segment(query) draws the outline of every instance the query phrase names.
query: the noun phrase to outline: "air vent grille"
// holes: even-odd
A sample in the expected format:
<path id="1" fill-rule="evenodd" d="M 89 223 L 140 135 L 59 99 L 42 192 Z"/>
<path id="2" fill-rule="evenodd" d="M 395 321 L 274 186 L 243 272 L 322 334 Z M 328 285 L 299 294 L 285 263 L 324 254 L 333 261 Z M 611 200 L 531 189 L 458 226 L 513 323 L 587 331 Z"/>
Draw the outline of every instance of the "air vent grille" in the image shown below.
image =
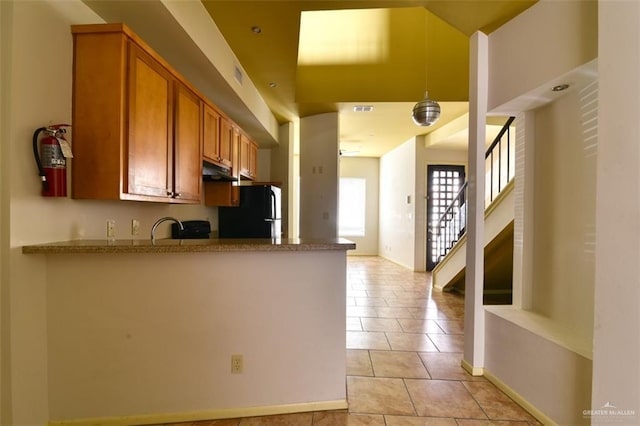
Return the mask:
<path id="1" fill-rule="evenodd" d="M 243 84 L 243 76 L 244 76 L 242 71 L 239 67 L 238 65 L 234 65 L 234 76 L 238 83 Z"/>
<path id="2" fill-rule="evenodd" d="M 357 105 L 353 107 L 353 111 L 356 112 L 372 112 L 373 110 L 373 106 L 371 105 Z"/>

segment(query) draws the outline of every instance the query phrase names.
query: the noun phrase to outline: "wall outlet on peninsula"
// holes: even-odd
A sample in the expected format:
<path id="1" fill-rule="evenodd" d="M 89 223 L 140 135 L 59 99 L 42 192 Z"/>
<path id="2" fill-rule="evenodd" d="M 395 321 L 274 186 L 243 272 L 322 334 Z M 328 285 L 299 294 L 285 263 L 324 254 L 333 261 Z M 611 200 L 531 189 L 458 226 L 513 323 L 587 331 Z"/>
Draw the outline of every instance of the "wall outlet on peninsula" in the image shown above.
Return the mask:
<path id="1" fill-rule="evenodd" d="M 108 239 L 116 238 L 115 237 L 115 220 L 113 219 L 108 219 L 106 222 L 106 235 Z"/>

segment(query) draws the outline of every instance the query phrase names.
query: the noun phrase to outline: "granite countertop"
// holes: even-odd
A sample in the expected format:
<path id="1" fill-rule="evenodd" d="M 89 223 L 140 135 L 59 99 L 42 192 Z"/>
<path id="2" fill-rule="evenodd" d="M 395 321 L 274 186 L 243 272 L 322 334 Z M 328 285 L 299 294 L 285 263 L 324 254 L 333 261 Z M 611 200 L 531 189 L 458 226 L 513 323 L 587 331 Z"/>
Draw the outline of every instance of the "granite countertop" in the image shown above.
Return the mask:
<path id="1" fill-rule="evenodd" d="M 169 239 L 159 239 L 153 243 L 148 239 L 124 240 L 74 240 L 23 246 L 21 251 L 25 254 L 65 254 L 136 253 L 184 253 L 207 252 L 278 252 L 332 250 L 351 250 L 357 248 L 354 242 L 337 237 L 336 239 L 187 239 L 183 240 Z"/>

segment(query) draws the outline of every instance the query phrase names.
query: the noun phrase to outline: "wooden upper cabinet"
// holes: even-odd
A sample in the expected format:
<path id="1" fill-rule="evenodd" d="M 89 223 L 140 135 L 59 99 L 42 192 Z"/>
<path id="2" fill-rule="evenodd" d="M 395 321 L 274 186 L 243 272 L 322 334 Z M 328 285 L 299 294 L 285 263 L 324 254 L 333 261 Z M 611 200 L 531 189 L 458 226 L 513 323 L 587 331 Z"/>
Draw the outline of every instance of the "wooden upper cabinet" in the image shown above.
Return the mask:
<path id="1" fill-rule="evenodd" d="M 172 75 L 135 44 L 129 43 L 129 90 L 127 95 L 129 116 L 128 138 L 126 138 L 128 159 L 127 172 L 127 184 L 123 189 L 124 193 L 165 198 L 170 195 L 173 187 L 172 164 L 173 101 L 174 83 Z M 84 124 L 74 121 L 74 127 Z M 74 163 L 82 160 L 75 158 Z M 74 140 L 74 144 L 83 142 Z"/>
<path id="2" fill-rule="evenodd" d="M 73 117 L 73 141 L 72 194 L 73 198 L 117 199 L 179 203 L 200 203 L 202 193 L 201 172 L 202 163 L 201 112 L 201 100 L 178 73 L 123 24 L 72 25 L 74 44 Z"/>
<path id="3" fill-rule="evenodd" d="M 232 142 L 231 125 L 228 119 L 222 115 L 212 107 L 205 102 L 203 112 L 203 150 L 203 159 L 223 167 L 232 168 Z"/>
<path id="4" fill-rule="evenodd" d="M 258 147 L 255 142 L 251 141 L 250 143 L 249 156 L 249 175 L 254 181 L 257 177 L 257 159 Z"/>
<path id="5" fill-rule="evenodd" d="M 201 100 L 197 95 L 181 83 L 176 81 L 175 86 L 175 99 L 174 158 L 174 192 L 172 196 L 176 199 L 187 201 L 201 201 L 202 189 L 202 159 L 201 126 Z"/>
<path id="6" fill-rule="evenodd" d="M 233 151 L 233 140 L 234 136 L 231 124 L 227 118 L 221 116 L 221 121 L 219 141 L 219 150 L 220 162 L 223 166 L 228 167 L 232 167 Z"/>
<path id="7" fill-rule="evenodd" d="M 123 157 L 123 145 L 128 136 L 127 132 L 124 103 L 127 78 L 126 70 L 128 61 L 127 50 L 128 39 L 124 33 L 116 31 L 104 34 L 78 33 L 74 32 L 74 65 L 72 116 L 73 133 L 72 194 L 73 198 L 119 199 L 122 193 L 127 193 L 127 175 L 121 175 L 127 168 L 128 157 Z"/>
<path id="8" fill-rule="evenodd" d="M 241 133 L 240 129 L 236 126 L 231 124 L 231 122 L 228 122 L 230 129 L 230 133 L 232 152 L 232 176 L 239 179 L 241 171 L 240 157 L 241 143 Z"/>
<path id="9" fill-rule="evenodd" d="M 220 121 L 221 117 L 215 109 L 205 103 L 202 108 L 202 156 L 204 159 L 213 163 L 217 163 L 220 158 Z"/>
<path id="10" fill-rule="evenodd" d="M 213 108 L 207 104 L 203 104 L 203 158 L 208 161 L 215 163 L 218 163 L 220 159 L 220 139 L 221 115 Z"/>
<path id="11" fill-rule="evenodd" d="M 240 172 L 241 176 L 251 180 L 257 179 L 257 144 L 250 139 L 244 134 L 240 134 Z"/>
<path id="12" fill-rule="evenodd" d="M 250 141 L 248 137 L 243 134 L 240 137 L 240 174 L 245 177 L 249 177 L 249 170 L 250 166 L 249 161 L 250 145 Z"/>

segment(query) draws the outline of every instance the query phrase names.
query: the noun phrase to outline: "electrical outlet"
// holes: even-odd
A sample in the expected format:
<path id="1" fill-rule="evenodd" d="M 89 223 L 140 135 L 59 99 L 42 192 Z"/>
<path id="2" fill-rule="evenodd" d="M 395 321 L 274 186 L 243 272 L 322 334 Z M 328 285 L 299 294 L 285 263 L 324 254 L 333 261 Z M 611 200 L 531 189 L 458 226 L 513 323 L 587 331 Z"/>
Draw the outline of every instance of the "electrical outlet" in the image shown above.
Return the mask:
<path id="1" fill-rule="evenodd" d="M 243 369 L 243 355 L 239 354 L 235 354 L 231 356 L 231 373 L 235 374 L 239 374 L 242 373 Z"/>
<path id="2" fill-rule="evenodd" d="M 108 219 L 106 223 L 106 230 L 107 238 L 114 238 L 115 236 L 115 220 L 111 219 Z"/>
<path id="3" fill-rule="evenodd" d="M 132 219 L 131 228 L 131 235 L 134 236 L 138 235 L 139 233 L 140 224 L 139 220 L 135 219 Z"/>

